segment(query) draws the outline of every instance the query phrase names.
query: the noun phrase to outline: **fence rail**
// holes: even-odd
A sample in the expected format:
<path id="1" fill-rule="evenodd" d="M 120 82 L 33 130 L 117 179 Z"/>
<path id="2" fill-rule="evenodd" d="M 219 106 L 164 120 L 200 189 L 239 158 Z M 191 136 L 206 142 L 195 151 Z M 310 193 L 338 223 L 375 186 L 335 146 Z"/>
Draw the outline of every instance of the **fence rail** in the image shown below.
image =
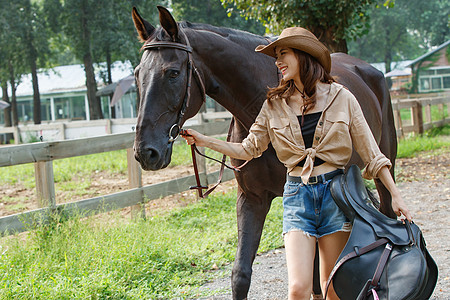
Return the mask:
<path id="1" fill-rule="evenodd" d="M 450 123 L 450 93 L 442 93 L 438 94 L 434 94 L 424 98 L 424 95 L 415 95 L 408 98 L 392 98 L 392 104 L 394 115 L 394 120 L 398 138 L 400 138 L 411 132 L 418 134 L 420 134 L 433 127 L 438 127 Z M 410 113 L 410 121 L 403 120 L 400 111 L 403 109 L 409 109 Z M 432 120 L 432 106 L 436 106 L 438 111 L 439 119 L 437 120 Z M 445 104 L 447 107 L 445 113 Z"/>
<path id="2" fill-rule="evenodd" d="M 142 206 L 147 201 L 179 193 L 188 190 L 190 186 L 195 185 L 195 176 L 193 175 L 151 185 L 143 186 L 140 166 L 134 158 L 132 148 L 135 132 L 114 134 L 98 137 L 52 142 L 46 142 L 0 147 L 0 167 L 10 166 L 29 163 L 34 163 L 37 198 L 39 209 L 0 218 L 0 234 L 11 234 L 28 230 L 36 223 L 48 222 L 53 213 L 72 215 L 79 213 L 83 215 L 95 214 L 132 206 L 141 213 L 145 212 Z M 104 152 L 113 151 L 127 148 L 127 162 L 128 166 L 129 190 L 103 196 L 86 199 L 70 203 L 56 204 L 53 170 L 53 160 Z M 211 136 L 226 134 L 230 123 L 229 120 L 194 125 L 189 127 Z M 218 181 L 219 172 L 207 173 L 204 165 L 200 175 L 204 183 Z M 234 179 L 234 173 L 226 168 L 222 181 Z"/>

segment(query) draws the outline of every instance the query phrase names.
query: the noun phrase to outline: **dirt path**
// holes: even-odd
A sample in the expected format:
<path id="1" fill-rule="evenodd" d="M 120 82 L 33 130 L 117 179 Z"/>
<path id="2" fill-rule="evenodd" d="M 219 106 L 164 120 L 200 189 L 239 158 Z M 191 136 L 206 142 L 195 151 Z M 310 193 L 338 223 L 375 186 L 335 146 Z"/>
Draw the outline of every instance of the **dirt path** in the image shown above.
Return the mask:
<path id="1" fill-rule="evenodd" d="M 427 247 L 438 266 L 439 270 L 438 282 L 431 300 L 445 300 L 450 299 L 450 243 L 449 236 L 450 222 L 448 218 L 450 210 L 450 152 L 447 148 L 443 153 L 425 154 L 415 158 L 398 160 L 398 174 L 397 178 L 401 181 L 398 185 L 403 197 L 407 201 L 412 212 L 415 223 L 422 229 L 427 245 Z M 258 255 L 253 266 L 252 282 L 248 299 L 263 300 L 270 300 L 287 299 L 287 275 L 284 249 L 279 249 Z M 202 289 L 216 292 L 217 296 L 209 297 L 203 299 L 231 299 L 231 291 L 230 282 L 231 266 L 223 270 L 218 271 L 218 279 L 203 286 Z"/>

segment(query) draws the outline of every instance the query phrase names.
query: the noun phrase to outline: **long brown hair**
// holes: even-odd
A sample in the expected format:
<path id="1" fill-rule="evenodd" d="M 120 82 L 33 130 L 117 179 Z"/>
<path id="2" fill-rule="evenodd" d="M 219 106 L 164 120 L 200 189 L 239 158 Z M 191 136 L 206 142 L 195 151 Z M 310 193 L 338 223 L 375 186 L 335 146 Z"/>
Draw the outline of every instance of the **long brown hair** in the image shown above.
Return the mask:
<path id="1" fill-rule="evenodd" d="M 335 82 L 335 80 L 316 59 L 307 53 L 293 48 L 294 53 L 299 61 L 299 70 L 300 78 L 304 86 L 304 90 L 303 92 L 306 99 L 304 99 L 304 105 L 302 111 L 302 115 L 314 107 L 316 103 L 316 87 L 317 81 L 325 83 L 330 83 Z M 272 99 L 277 97 L 289 99 L 295 92 L 296 88 L 293 80 L 285 81 L 282 79 L 277 87 L 268 89 L 267 98 Z"/>

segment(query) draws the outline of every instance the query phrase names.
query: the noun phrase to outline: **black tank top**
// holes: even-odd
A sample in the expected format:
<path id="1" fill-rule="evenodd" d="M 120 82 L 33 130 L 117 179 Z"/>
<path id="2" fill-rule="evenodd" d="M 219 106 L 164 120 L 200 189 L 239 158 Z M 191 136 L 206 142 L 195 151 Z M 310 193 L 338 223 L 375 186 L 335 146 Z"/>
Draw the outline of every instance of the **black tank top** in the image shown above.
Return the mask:
<path id="1" fill-rule="evenodd" d="M 318 113 L 305 114 L 303 117 L 303 126 L 301 126 L 302 135 L 305 146 L 305 150 L 312 147 L 315 130 L 319 119 L 320 119 L 322 112 L 316 112 Z M 316 157 L 314 161 L 314 166 L 318 166 L 326 162 L 321 159 Z M 304 164 L 306 159 L 304 159 L 298 163 L 297 166 L 303 167 Z M 302 116 L 297 116 L 299 123 L 300 125 L 301 123 Z"/>

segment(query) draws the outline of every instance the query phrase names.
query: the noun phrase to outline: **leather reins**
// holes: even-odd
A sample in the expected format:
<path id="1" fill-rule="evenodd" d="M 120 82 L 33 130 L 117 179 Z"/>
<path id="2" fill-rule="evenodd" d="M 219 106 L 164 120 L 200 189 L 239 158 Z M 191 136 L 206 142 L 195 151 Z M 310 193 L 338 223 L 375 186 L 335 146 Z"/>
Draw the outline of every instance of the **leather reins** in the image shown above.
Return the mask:
<path id="1" fill-rule="evenodd" d="M 207 196 L 221 183 L 224 170 L 224 166 L 234 171 L 239 172 L 241 167 L 243 167 L 247 162 L 239 167 L 228 166 L 225 162 L 227 157 L 224 154 L 221 161 L 202 154 L 197 148 L 194 143 L 191 147 L 191 152 L 193 161 L 193 165 L 197 186 L 191 186 L 190 189 L 196 189 L 200 198 L 203 198 Z M 161 41 L 144 43 L 142 49 L 146 50 L 164 48 L 171 48 L 185 51 L 188 55 L 187 70 L 187 81 L 185 95 L 176 122 L 169 130 L 169 143 L 173 143 L 178 136 L 179 135 L 188 135 L 186 130 L 180 128 L 180 124 L 185 114 L 190 98 L 190 91 L 193 74 L 194 75 L 202 93 L 203 102 L 206 102 L 206 93 L 205 86 L 198 71 L 193 62 L 192 55 L 193 50 L 186 35 L 181 31 L 186 41 L 186 45 L 177 42 Z M 208 186 L 202 186 L 200 180 L 195 153 L 196 153 L 204 157 L 220 163 L 221 167 L 218 182 L 203 194 L 203 189 L 208 189 Z M 232 124 L 230 124 L 227 140 L 228 141 L 231 135 Z"/>

